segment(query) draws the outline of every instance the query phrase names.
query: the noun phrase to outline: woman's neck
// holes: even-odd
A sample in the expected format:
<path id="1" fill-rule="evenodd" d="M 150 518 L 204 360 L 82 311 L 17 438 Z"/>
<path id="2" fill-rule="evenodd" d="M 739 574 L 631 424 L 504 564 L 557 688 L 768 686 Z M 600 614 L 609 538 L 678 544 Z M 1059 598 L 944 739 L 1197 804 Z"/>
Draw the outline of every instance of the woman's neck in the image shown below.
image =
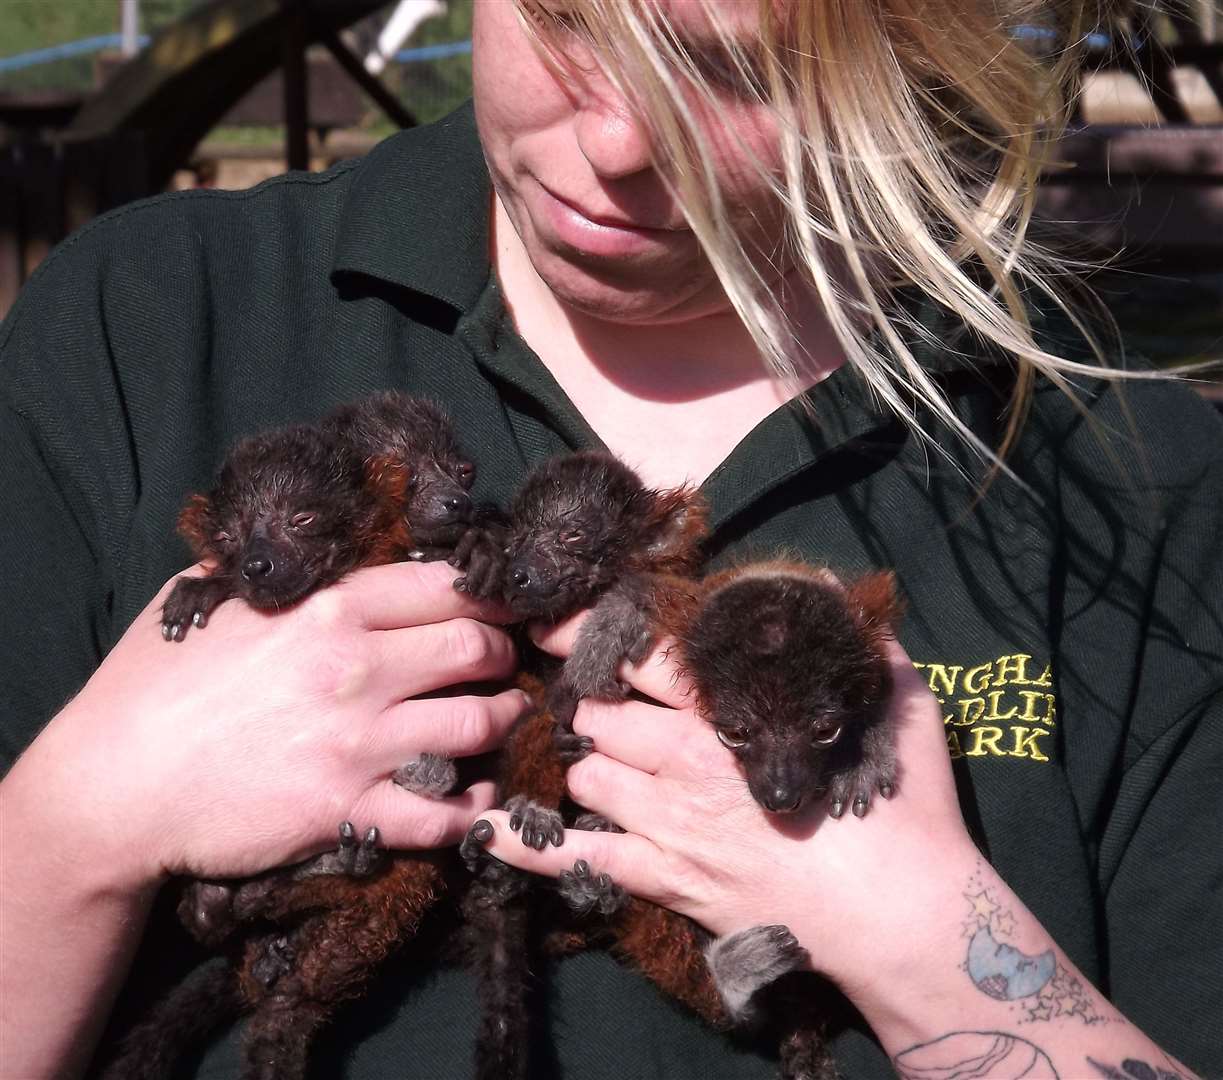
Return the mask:
<path id="1" fill-rule="evenodd" d="M 655 487 L 702 483 L 749 431 L 794 395 L 769 375 L 747 331 L 732 309 L 674 322 L 633 323 L 604 320 L 564 305 L 535 271 L 514 230 L 494 198 L 494 260 L 508 307 L 517 328 L 604 443 Z M 844 363 L 843 353 L 824 320 L 810 303 L 791 313 L 812 363 L 805 385 L 813 385 Z"/>

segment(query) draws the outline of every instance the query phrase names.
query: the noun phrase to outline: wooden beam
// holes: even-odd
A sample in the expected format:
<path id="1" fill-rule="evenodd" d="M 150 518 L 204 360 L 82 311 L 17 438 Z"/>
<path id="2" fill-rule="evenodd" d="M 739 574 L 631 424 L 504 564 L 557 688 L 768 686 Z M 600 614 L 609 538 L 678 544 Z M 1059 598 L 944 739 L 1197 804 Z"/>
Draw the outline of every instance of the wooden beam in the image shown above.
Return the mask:
<path id="1" fill-rule="evenodd" d="M 418 122 L 413 114 L 375 77 L 369 73 L 359 59 L 345 46 L 336 33 L 324 30 L 319 36 L 320 40 L 344 70 L 384 112 L 392 121 L 402 128 L 410 128 L 416 126 Z"/>

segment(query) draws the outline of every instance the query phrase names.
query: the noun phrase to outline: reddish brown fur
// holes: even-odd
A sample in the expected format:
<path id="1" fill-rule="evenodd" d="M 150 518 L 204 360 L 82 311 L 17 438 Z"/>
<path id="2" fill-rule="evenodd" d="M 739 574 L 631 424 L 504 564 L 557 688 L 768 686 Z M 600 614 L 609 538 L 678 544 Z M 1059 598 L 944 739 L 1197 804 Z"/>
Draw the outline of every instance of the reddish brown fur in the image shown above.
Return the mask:
<path id="1" fill-rule="evenodd" d="M 213 544 L 212 537 L 208 535 L 207 518 L 210 505 L 207 495 L 197 493 L 191 495 L 179 516 L 177 524 L 177 532 L 187 541 L 197 558 L 204 558 L 212 554 Z"/>
<path id="2" fill-rule="evenodd" d="M 690 919 L 654 904 L 635 898 L 615 918 L 613 952 L 628 961 L 666 993 L 693 1010 L 708 1023 L 719 1029 L 727 1028 L 730 1022 L 702 952 L 702 933 Z"/>
<path id="3" fill-rule="evenodd" d="M 273 995 L 290 995 L 333 1004 L 359 995 L 373 968 L 414 934 L 423 915 L 443 892 L 443 877 L 439 864 L 424 857 L 395 854 L 384 871 L 371 881 L 337 876 L 308 879 L 291 890 L 275 894 L 262 914 L 274 922 L 316 910 L 321 912 L 306 918 L 293 932 L 291 940 L 296 956 L 292 971 L 269 989 L 250 974 L 261 953 L 259 941 L 248 942 L 241 979 L 244 996 L 254 1005 Z"/>
<path id="4" fill-rule="evenodd" d="M 560 807 L 564 795 L 566 767 L 557 754 L 554 738 L 554 723 L 550 714 L 541 708 L 526 717 L 512 730 L 503 750 L 501 791 L 525 795 L 540 805 L 552 809 Z M 523 672 L 516 680 L 516 685 L 530 695 L 534 701 L 543 701 L 544 687 L 540 679 Z"/>
<path id="5" fill-rule="evenodd" d="M 626 569 L 632 572 L 643 572 L 689 578 L 698 571 L 701 559 L 701 544 L 708 532 L 708 511 L 703 498 L 692 487 L 686 486 L 656 490 L 651 493 L 651 512 L 646 522 L 665 533 L 667 540 L 665 546 L 640 549 L 630 558 Z M 681 522 L 679 532 L 667 527 L 668 523 L 677 519 Z"/>

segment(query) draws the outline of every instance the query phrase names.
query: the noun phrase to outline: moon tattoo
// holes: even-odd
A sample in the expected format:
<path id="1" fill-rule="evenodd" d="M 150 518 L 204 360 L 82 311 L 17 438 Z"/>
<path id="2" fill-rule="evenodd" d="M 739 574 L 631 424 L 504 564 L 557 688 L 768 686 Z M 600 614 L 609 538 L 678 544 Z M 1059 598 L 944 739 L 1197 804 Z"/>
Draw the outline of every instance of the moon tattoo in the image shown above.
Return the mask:
<path id="1" fill-rule="evenodd" d="M 1035 956 L 1026 955 L 1013 946 L 997 942 L 987 925 L 978 930 L 970 941 L 967 957 L 967 970 L 970 977 L 980 991 L 998 1000 L 1015 1000 L 1037 994 L 1053 976 L 1056 965 L 1054 952 L 1050 950 Z"/>
<path id="2" fill-rule="evenodd" d="M 953 1032 L 938 1039 L 913 1047 L 894 1057 L 894 1067 L 901 1080 L 1025 1080 L 1058 1080 L 1059 1075 L 1048 1056 L 1034 1044 L 1020 1037 L 1000 1032 Z"/>

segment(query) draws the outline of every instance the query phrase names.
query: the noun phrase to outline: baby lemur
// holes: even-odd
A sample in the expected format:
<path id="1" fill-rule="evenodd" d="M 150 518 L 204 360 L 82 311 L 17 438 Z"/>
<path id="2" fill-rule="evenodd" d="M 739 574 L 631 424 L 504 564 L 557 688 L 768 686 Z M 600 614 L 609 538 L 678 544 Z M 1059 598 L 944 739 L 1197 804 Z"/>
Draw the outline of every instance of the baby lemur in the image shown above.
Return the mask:
<path id="1" fill-rule="evenodd" d="M 827 569 L 788 561 L 773 561 L 742 566 L 705 578 L 693 611 L 671 628 L 678 641 L 679 666 L 694 682 L 698 709 L 742 764 L 751 796 L 770 813 L 795 814 L 826 797 L 828 814 L 838 819 L 848 805 L 859 818 L 867 812 L 874 792 L 890 797 L 897 781 L 892 729 L 885 710 L 892 684 L 883 646 L 901 612 L 891 573 L 876 573 L 844 585 Z M 782 1036 L 782 1075 L 795 1080 L 836 1077 L 835 1065 L 823 1042 L 817 986 L 807 986 L 795 997 L 782 996 L 777 979 L 807 967 L 808 956 L 785 926 L 758 926 L 702 944 L 707 937 L 689 919 L 636 900 L 625 902 L 614 884 L 580 862 L 560 885 L 576 909 L 620 910 L 611 925 L 615 949 L 716 1026 L 766 1024 Z"/>
<path id="2" fill-rule="evenodd" d="M 563 842 L 562 803 L 565 765 L 590 751 L 590 741 L 572 732 L 572 716 L 581 697 L 620 699 L 630 691 L 616 673 L 622 661 L 639 662 L 650 650 L 664 621 L 692 600 L 691 582 L 705 530 L 704 504 L 692 489 L 652 490 L 629 468 L 608 453 L 591 451 L 550 459 L 530 474 L 512 503 L 504 559 L 479 552 L 456 585 L 476 596 L 501 598 L 519 618 L 557 621 L 585 607 L 591 608 L 563 665 L 537 660 L 538 678 L 523 683 L 548 705 L 515 728 L 504 750 L 499 791 L 524 842 L 538 848 Z M 464 898 L 465 929 L 480 988 L 483 1016 L 477 1043 L 476 1074 L 483 1080 L 509 1080 L 526 1075 L 528 927 L 531 906 L 526 895 L 531 877 L 485 857 L 481 845 L 491 836 L 476 828 L 460 850 L 477 876 Z M 576 827 L 606 827 L 588 814 Z"/>
<path id="3" fill-rule="evenodd" d="M 235 596 L 258 608 L 277 609 L 291 605 L 318 588 L 334 583 L 353 569 L 431 553 L 444 557 L 462 537 L 473 511 L 469 492 L 475 467 L 461 455 L 448 418 L 428 401 L 389 391 L 336 409 L 318 425 L 300 424 L 240 440 L 227 455 L 213 489 L 191 497 L 179 520 L 179 530 L 198 558 L 214 564 L 205 577 L 180 577 L 163 608 L 162 634 L 167 640 L 182 641 L 191 625 L 202 628 L 217 605 Z"/>
<path id="4" fill-rule="evenodd" d="M 180 577 L 163 608 L 163 637 L 181 642 L 192 625 L 203 630 L 217 605 L 235 596 L 258 608 L 279 610 L 358 567 L 405 559 L 443 557 L 459 544 L 479 555 L 484 538 L 470 536 L 473 507 L 468 493 L 475 471 L 459 450 L 448 419 L 433 404 L 403 394 L 387 392 L 337 409 L 317 425 L 298 425 L 244 439 L 227 456 L 213 490 L 190 498 L 179 525 L 197 557 L 213 564 L 206 577 Z M 359 838 L 345 821 L 338 849 L 293 868 L 274 870 L 244 882 L 193 882 L 185 888 L 178 914 L 205 945 L 220 946 L 240 926 L 246 928 L 228 967 L 213 965 L 182 984 L 127 1040 L 106 1075 L 117 1079 L 166 1076 L 183 1044 L 235 1012 L 254 1010 L 243 1040 L 245 1078 L 289 1078 L 303 1075 L 311 1036 L 342 1000 L 357 993 L 381 960 L 413 933 L 418 920 L 440 891 L 442 876 L 435 858 L 379 853 L 376 828 Z M 457 775 L 451 761 L 426 753 L 401 767 L 393 779 L 415 794 L 438 798 L 452 789 Z"/>

